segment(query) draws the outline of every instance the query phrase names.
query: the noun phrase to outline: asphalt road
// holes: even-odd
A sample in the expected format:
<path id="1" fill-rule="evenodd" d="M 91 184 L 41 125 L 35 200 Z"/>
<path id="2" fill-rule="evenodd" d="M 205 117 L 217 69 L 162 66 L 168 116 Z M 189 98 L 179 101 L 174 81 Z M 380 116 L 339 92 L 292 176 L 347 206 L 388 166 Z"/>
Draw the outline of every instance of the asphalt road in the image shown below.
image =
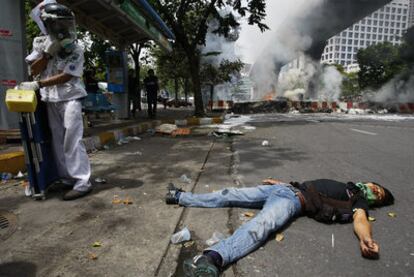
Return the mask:
<path id="1" fill-rule="evenodd" d="M 413 241 L 414 219 L 412 211 L 414 168 L 414 118 L 397 119 L 390 116 L 381 118 L 364 116 L 292 115 L 260 115 L 254 116 L 251 123 L 256 129 L 234 139 L 232 147 L 236 162 L 234 176 L 242 186 L 253 186 L 266 177 L 272 177 L 287 181 L 302 181 L 320 178 L 330 178 L 342 181 L 372 180 L 384 185 L 392 191 L 396 199 L 395 205 L 374 210 L 369 214 L 376 218 L 373 227 L 374 238 L 379 242 L 381 248 L 379 261 L 367 260 L 361 257 L 358 244 L 351 225 L 325 225 L 305 217 L 298 218 L 283 231 L 284 241 L 277 242 L 273 235 L 263 247 L 239 261 L 232 269 L 236 276 L 414 276 L 414 245 Z M 233 209 L 231 218 L 233 226 L 240 226 L 239 209 Z M 388 212 L 395 212 L 398 216 L 394 218 L 387 216 Z M 264 140 L 269 141 L 269 146 L 261 146 Z"/>

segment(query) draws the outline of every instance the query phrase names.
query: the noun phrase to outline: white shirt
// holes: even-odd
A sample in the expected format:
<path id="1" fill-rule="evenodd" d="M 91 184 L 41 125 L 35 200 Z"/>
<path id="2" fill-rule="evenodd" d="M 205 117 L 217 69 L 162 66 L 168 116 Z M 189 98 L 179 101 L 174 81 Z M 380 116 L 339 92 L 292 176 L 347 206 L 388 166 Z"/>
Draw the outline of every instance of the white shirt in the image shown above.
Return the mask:
<path id="1" fill-rule="evenodd" d="M 56 55 L 49 60 L 46 69 L 40 74 L 41 80 L 46 79 L 59 74 L 62 72 L 73 76 L 69 81 L 63 84 L 40 88 L 40 92 L 42 101 L 49 102 L 59 102 L 72 100 L 81 98 L 86 96 L 87 94 L 82 83 L 81 78 L 83 74 L 84 56 L 83 49 L 77 43 L 75 48 L 70 55 L 62 58 Z M 26 61 L 31 62 L 33 58 L 39 58 L 43 53 L 39 51 L 44 50 L 41 45 L 44 41 L 44 39 L 40 39 L 33 42 L 40 42 L 36 47 L 33 47 L 33 51 L 26 59 Z"/>

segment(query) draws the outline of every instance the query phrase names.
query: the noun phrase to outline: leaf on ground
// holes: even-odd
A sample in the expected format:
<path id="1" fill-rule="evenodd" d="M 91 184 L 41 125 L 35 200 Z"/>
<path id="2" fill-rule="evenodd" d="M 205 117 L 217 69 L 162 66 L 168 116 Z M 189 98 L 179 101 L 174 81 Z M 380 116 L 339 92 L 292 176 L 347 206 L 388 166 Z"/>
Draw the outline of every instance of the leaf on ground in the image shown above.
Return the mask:
<path id="1" fill-rule="evenodd" d="M 98 258 L 98 256 L 94 253 L 89 253 L 88 258 L 89 256 L 89 259 L 93 260 L 97 260 Z"/>
<path id="2" fill-rule="evenodd" d="M 133 204 L 133 201 L 128 197 L 124 199 L 123 202 L 126 206 L 127 205 Z"/>
<path id="3" fill-rule="evenodd" d="M 249 217 L 250 218 L 255 216 L 255 213 L 251 212 L 245 212 L 242 214 L 246 217 Z"/>
<path id="4" fill-rule="evenodd" d="M 376 221 L 376 218 L 370 216 L 369 215 L 368 220 L 372 222 Z"/>
<path id="5" fill-rule="evenodd" d="M 185 242 L 184 245 L 185 248 L 190 247 L 194 245 L 195 241 L 187 241 L 189 242 Z"/>
<path id="6" fill-rule="evenodd" d="M 280 233 L 276 234 L 275 240 L 278 242 L 280 242 L 284 239 L 284 235 Z"/>
<path id="7" fill-rule="evenodd" d="M 97 241 L 93 243 L 92 246 L 93 247 L 101 247 L 102 245 L 102 243 L 98 241 Z"/>
<path id="8" fill-rule="evenodd" d="M 398 215 L 397 214 L 393 212 L 389 212 L 388 215 L 390 217 L 394 218 Z"/>

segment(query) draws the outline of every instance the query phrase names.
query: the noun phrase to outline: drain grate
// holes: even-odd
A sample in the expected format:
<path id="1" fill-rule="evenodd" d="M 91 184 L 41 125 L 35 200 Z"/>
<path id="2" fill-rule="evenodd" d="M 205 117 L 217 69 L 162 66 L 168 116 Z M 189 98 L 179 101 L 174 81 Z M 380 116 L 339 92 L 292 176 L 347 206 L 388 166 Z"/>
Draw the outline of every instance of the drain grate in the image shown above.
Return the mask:
<path id="1" fill-rule="evenodd" d="M 17 227 L 17 216 L 12 213 L 5 211 L 0 210 L 0 240 L 5 240 L 8 238 L 16 231 Z"/>

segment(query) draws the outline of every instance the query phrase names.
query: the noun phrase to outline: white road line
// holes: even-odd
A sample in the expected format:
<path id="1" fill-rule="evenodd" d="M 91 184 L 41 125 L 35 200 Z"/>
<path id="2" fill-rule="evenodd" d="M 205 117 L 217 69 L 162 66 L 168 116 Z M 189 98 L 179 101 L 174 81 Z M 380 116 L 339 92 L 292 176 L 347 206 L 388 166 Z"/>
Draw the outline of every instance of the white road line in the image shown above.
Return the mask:
<path id="1" fill-rule="evenodd" d="M 376 133 L 370 132 L 356 129 L 350 128 L 350 130 L 360 133 L 370 135 L 375 136 L 378 134 Z"/>

